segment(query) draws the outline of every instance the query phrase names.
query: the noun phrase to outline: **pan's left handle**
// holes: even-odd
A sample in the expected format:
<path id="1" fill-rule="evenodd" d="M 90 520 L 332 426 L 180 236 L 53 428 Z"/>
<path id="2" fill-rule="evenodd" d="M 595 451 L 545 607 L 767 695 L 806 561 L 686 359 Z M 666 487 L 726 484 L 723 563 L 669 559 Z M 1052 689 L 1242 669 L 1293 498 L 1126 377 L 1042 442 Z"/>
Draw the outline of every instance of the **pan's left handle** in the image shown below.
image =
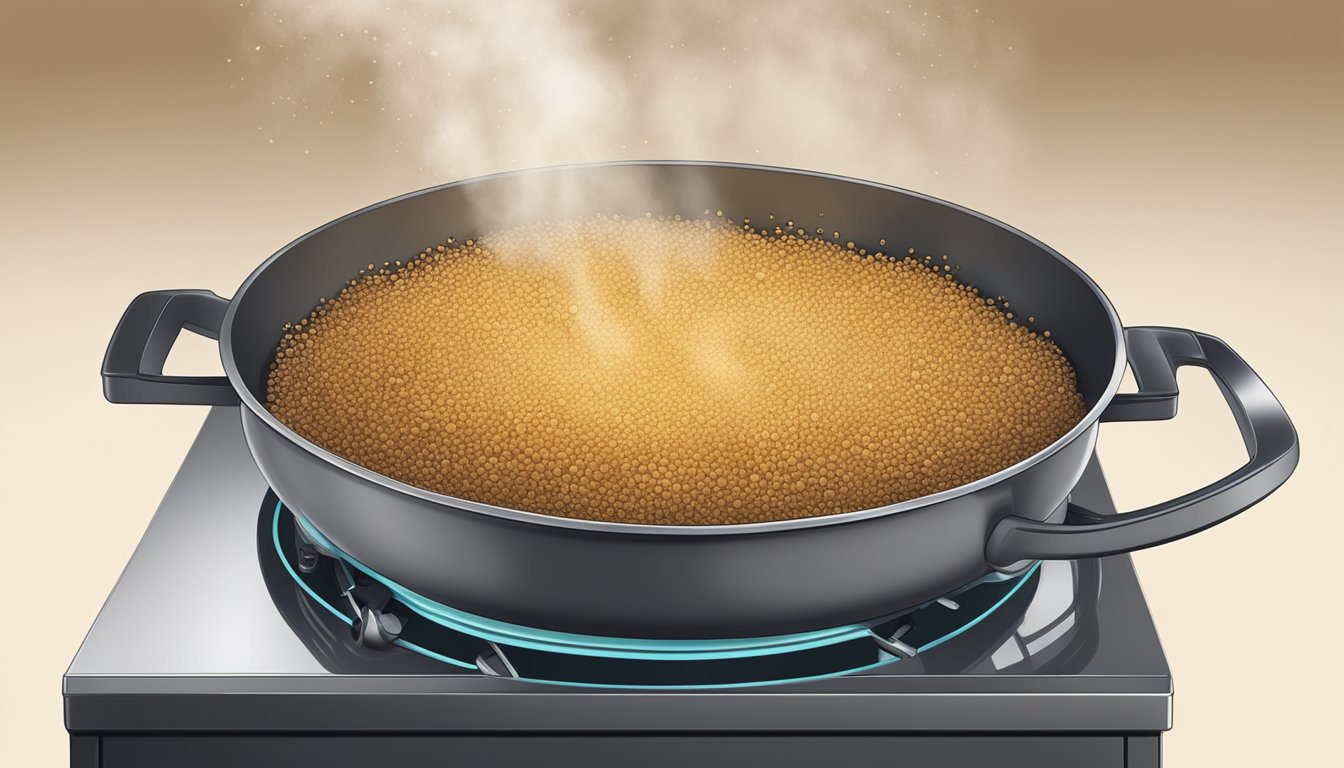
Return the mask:
<path id="1" fill-rule="evenodd" d="M 166 290 L 143 293 L 134 299 L 121 317 L 105 354 L 101 372 L 105 398 L 114 403 L 190 404 L 195 405 L 238 405 L 238 396 L 226 376 L 176 376 L 163 374 L 163 366 L 179 333 L 183 328 L 217 341 L 229 301 L 209 291 L 193 290 Z"/>

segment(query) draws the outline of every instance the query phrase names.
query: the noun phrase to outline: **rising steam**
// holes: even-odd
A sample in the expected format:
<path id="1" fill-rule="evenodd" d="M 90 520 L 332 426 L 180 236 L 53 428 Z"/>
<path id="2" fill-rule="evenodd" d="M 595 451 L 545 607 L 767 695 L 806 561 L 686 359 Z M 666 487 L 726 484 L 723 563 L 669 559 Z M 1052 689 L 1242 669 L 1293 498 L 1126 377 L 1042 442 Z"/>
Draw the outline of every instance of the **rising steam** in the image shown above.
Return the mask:
<path id="1" fill-rule="evenodd" d="M 328 125 L 373 114 L 392 148 L 417 155 L 428 176 L 439 181 L 532 166 L 629 158 L 714 159 L 799 166 L 899 182 L 968 164 L 992 173 L 1006 132 L 999 108 L 1020 65 L 1010 32 L 976 8 L 939 3 L 836 2 L 529 2 L 497 0 L 383 2 L 379 0 L 262 0 L 253 12 L 257 39 L 240 46 L 254 77 L 278 107 L 269 133 L 283 141 L 287 126 L 316 120 Z"/>
<path id="2" fill-rule="evenodd" d="M 964 164 L 992 174 L 1005 139 L 999 107 L 1017 68 L 1011 39 L 992 19 L 974 8 L 873 2 L 529 2 L 497 0 L 383 2 L 379 0 L 265 0 L 253 8 L 255 38 L 242 46 L 243 63 L 276 107 L 269 139 L 283 145 L 291 125 L 308 133 L 354 121 L 367 128 L 369 152 L 405 151 L 419 159 L 427 184 L 526 167 L 621 159 L 729 160 L 809 168 L 906 184 Z M 509 206 L 513 222 L 554 218 L 557 201 L 584 199 L 566 175 L 543 175 L 490 206 Z M 623 348 L 622 328 L 613 328 L 581 262 L 560 265 L 593 343 Z M 641 285 L 650 301 L 656 301 L 669 254 L 640 254 Z M 713 328 L 707 328 L 701 355 L 716 371 L 732 369 Z M 715 207 L 712 190 L 683 189 L 665 193 L 703 203 L 693 206 L 658 205 L 665 211 Z M 604 190 L 603 198 L 666 201 L 663 190 Z"/>

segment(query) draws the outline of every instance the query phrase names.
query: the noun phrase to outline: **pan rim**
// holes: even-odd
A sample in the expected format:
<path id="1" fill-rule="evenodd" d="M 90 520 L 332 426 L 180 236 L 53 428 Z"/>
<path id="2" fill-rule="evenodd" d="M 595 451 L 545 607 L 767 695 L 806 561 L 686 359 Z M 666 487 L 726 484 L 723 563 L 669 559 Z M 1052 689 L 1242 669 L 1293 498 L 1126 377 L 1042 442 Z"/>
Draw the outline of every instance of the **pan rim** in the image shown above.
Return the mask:
<path id="1" fill-rule="evenodd" d="M 1111 301 L 1091 277 L 1056 250 L 1019 229 L 967 207 L 901 187 L 841 175 L 777 166 L 728 162 L 672 160 L 629 160 L 536 167 L 468 178 L 421 189 L 376 202 L 328 222 L 290 241 L 255 268 L 233 294 L 222 322 L 219 344 L 223 368 L 241 403 L 267 427 L 308 454 L 366 482 L 442 507 L 528 524 L 536 524 L 610 534 L 680 536 L 765 534 L 852 523 L 932 506 L 988 488 L 1025 471 L 1044 461 L 1093 428 L 1118 391 L 1127 362 L 1123 325 Z M 313 236 L 379 208 L 446 189 L 508 177 L 624 166 L 675 166 L 717 168 L 798 175 L 853 184 L 901 194 L 940 205 L 998 227 L 1040 249 L 1072 271 L 1097 297 L 1110 320 L 1115 351 L 1111 377 L 1097 402 L 1068 432 L 1041 450 L 1008 467 L 974 481 L 932 494 L 882 506 L 828 515 L 758 522 L 716 525 L 669 525 L 599 521 L 564 517 L 494 505 L 426 490 L 373 471 L 331 452 L 299 435 L 274 417 L 254 395 L 242 377 L 233 354 L 233 327 L 240 299 L 272 264 Z"/>

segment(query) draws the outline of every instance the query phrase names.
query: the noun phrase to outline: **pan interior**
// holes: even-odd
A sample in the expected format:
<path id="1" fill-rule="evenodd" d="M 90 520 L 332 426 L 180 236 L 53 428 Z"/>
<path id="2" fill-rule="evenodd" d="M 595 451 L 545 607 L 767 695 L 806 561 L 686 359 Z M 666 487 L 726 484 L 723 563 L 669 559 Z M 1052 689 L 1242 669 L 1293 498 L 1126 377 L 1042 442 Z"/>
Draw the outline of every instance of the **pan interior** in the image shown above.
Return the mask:
<path id="1" fill-rule="evenodd" d="M 1043 245 L 1018 232 L 966 210 L 908 192 L 852 180 L 770 168 L 683 164 L 618 164 L 555 169 L 504 175 L 439 187 L 367 208 L 308 234 L 277 254 L 250 278 L 235 301 L 229 347 L 224 353 L 256 402 L 247 405 L 263 413 L 266 377 L 283 324 L 306 315 L 322 297 L 333 296 L 368 263 L 410 259 L 428 244 L 455 237 L 461 240 L 514 225 L 607 213 L 635 217 L 648 213 L 701 217 L 708 208 L 740 222 L 794 221 L 797 227 L 867 249 L 903 255 L 909 247 L 921 254 L 944 255 L 960 269 L 959 278 L 978 287 L 983 295 L 1006 297 L 1020 316 L 1034 315 L 1038 331 L 1048 329 L 1075 368 L 1079 390 L 1089 411 L 1105 396 L 1116 368 L 1115 324 L 1105 300 L 1086 277 Z"/>
<path id="2" fill-rule="evenodd" d="M 310 233 L 281 251 L 251 278 L 237 298 L 229 354 L 252 395 L 264 402 L 265 375 L 284 324 L 307 314 L 322 297 L 334 296 L 353 275 L 370 262 L 406 260 L 429 244 L 451 236 L 461 239 L 535 220 L 572 218 L 606 212 L 638 217 L 647 212 L 693 217 L 717 209 L 738 221 L 792 220 L 810 232 L 840 233 L 840 239 L 874 251 L 944 254 L 961 269 L 958 277 L 979 287 L 984 295 L 1003 296 L 1037 320 L 1035 328 L 1049 329 L 1076 369 L 1080 391 L 1090 408 L 1104 394 L 1115 368 L 1114 329 L 1102 297 L 1081 273 L 1041 244 L 1009 228 L 966 210 L 904 191 L 850 180 L 769 168 L 683 164 L 617 164 L 554 169 L 498 176 L 436 188 L 370 207 Z"/>

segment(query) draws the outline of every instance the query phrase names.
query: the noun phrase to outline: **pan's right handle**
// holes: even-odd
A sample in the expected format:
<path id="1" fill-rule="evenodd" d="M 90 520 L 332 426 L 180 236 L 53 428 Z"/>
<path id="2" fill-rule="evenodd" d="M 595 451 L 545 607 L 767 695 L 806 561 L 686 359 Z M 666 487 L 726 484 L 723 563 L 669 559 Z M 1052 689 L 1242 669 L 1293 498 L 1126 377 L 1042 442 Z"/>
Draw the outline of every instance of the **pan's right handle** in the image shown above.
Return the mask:
<path id="1" fill-rule="evenodd" d="M 120 320 L 107 349 L 102 367 L 103 390 L 107 400 L 114 403 L 190 404 L 199 405 L 238 405 L 238 396 L 226 376 L 175 376 L 163 374 L 163 366 L 179 333 L 184 328 L 217 341 L 229 301 L 209 291 L 193 290 L 166 290 L 143 293 L 133 300 Z"/>
<path id="2" fill-rule="evenodd" d="M 1071 504 L 1064 524 L 1045 523 L 1013 516 L 1004 517 L 992 531 L 986 546 L 986 560 L 996 568 L 1011 569 L 1024 561 L 1086 558 L 1139 550 L 1178 539 L 1229 519 L 1277 489 L 1293 473 L 1299 454 L 1297 434 L 1284 408 L 1250 366 L 1221 340 L 1205 334 L 1174 328 L 1146 327 L 1125 329 L 1130 361 L 1142 390 L 1114 413 L 1108 408 L 1106 413 L 1113 420 L 1167 419 L 1175 405 L 1177 368 L 1194 365 L 1208 370 L 1218 384 L 1238 424 L 1248 455 L 1248 462 L 1220 480 L 1172 500 L 1132 512 L 1100 516 Z"/>

